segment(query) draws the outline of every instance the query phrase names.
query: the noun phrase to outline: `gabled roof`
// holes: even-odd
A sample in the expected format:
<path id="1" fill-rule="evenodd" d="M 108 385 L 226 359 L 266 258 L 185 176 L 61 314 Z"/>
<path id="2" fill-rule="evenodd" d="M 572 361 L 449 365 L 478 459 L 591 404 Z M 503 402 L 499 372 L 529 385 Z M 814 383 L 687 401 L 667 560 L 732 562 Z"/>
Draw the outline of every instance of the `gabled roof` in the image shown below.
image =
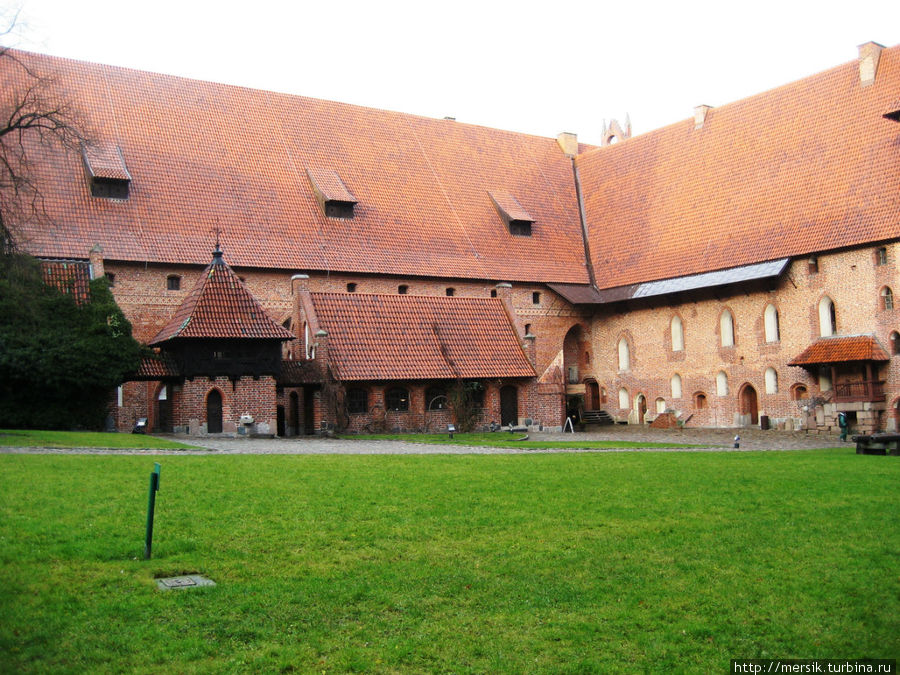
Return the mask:
<path id="1" fill-rule="evenodd" d="M 316 270 L 515 281 L 549 281 L 584 283 L 588 281 L 572 167 L 556 140 L 454 122 L 16 51 L 16 57 L 37 73 L 50 75 L 61 97 L 78 109 L 96 141 L 120 147 L 136 183 L 127 200 L 91 198 L 80 159 L 36 144 L 28 148 L 43 195 L 52 228 L 31 227 L 23 233 L 29 252 L 46 257 L 76 257 L 100 242 L 108 260 L 195 264 L 207 261 L 209 231 L 219 223 L 228 223 L 229 263 L 245 267 Z M 310 186 L 306 167 L 324 167 L 338 175 L 356 202 L 352 221 L 325 217 Z M 529 237 L 516 237 L 497 224 L 497 213 L 487 191 L 498 184 L 514 195 L 541 195 L 528 205 L 531 215 L 541 226 Z M 25 81 L 22 68 L 0 69 L 0 89 L 9 90 Z"/>
<path id="2" fill-rule="evenodd" d="M 700 129 L 691 119 L 580 155 L 576 160 L 580 175 L 594 269 L 599 289 L 613 288 L 678 276 L 690 275 L 897 238 L 900 219 L 900 157 L 897 150 L 898 123 L 885 118 L 900 90 L 900 47 L 883 49 L 873 85 L 861 87 L 857 60 L 768 92 L 710 110 Z"/>
<path id="3" fill-rule="evenodd" d="M 819 339 L 791 361 L 787 365 L 796 366 L 823 365 L 848 362 L 867 361 L 887 361 L 891 359 L 873 335 L 858 335 L 856 336 L 833 336 Z"/>
<path id="4" fill-rule="evenodd" d="M 272 320 L 244 284 L 224 261 L 221 251 L 217 249 L 214 253 L 213 261 L 205 270 L 200 280 L 185 299 L 169 322 L 149 344 L 156 345 L 178 338 L 195 339 L 223 338 L 288 340 L 295 338 L 289 331 Z"/>
<path id="5" fill-rule="evenodd" d="M 327 332 L 328 360 L 336 377 L 342 381 L 525 377 L 535 377 L 535 372 L 521 345 L 500 298 L 440 297 L 346 293 L 310 293 L 311 298 L 320 326 Z"/>

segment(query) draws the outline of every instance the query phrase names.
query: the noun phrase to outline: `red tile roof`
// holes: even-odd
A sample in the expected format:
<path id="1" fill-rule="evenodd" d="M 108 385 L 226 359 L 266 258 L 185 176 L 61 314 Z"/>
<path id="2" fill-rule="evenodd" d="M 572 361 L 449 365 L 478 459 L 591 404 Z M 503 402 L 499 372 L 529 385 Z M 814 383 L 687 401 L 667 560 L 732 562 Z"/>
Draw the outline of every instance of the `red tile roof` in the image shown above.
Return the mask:
<path id="1" fill-rule="evenodd" d="M 131 179 L 120 150 L 117 146 L 111 143 L 95 143 L 84 146 L 83 153 L 87 168 L 91 175 L 102 178 L 131 181 Z"/>
<path id="2" fill-rule="evenodd" d="M 788 365 L 795 366 L 821 365 L 857 361 L 887 361 L 891 359 L 873 335 L 860 335 L 858 336 L 836 336 L 819 339 L 791 361 Z"/>
<path id="3" fill-rule="evenodd" d="M 207 260 L 211 228 L 222 226 L 230 264 L 238 266 L 298 270 L 321 270 L 517 281 L 588 283 L 571 161 L 554 140 L 449 121 L 19 52 L 16 56 L 38 74 L 53 74 L 56 90 L 78 110 L 98 141 L 120 146 L 132 180 L 128 200 L 91 198 L 80 159 L 34 145 L 28 149 L 42 160 L 33 164 L 54 226 L 25 231 L 29 251 L 47 257 L 76 257 L 100 242 L 106 259 L 201 264 Z M 358 202 L 352 221 L 325 218 L 306 174 L 306 167 L 326 167 L 337 174 Z M 516 197 L 536 221 L 530 237 L 514 236 L 503 225 L 487 192 L 499 186 Z M 8 91 L 24 80 L 22 69 L 0 71 L 0 90 Z"/>
<path id="4" fill-rule="evenodd" d="M 319 371 L 313 361 L 282 360 L 280 371 L 277 381 L 280 386 L 297 386 L 305 384 L 312 384 L 321 383 L 322 379 Z"/>
<path id="5" fill-rule="evenodd" d="M 164 355 L 160 354 L 153 354 L 155 355 L 142 357 L 138 370 L 135 374 L 128 378 L 128 381 L 157 380 L 180 377 L 180 373 L 176 364 Z"/>
<path id="6" fill-rule="evenodd" d="M 307 173 L 315 188 L 322 196 L 327 201 L 335 201 L 351 203 L 358 203 L 353 195 L 347 188 L 336 172 L 330 169 L 314 168 L 307 168 Z"/>
<path id="7" fill-rule="evenodd" d="M 900 91 L 900 46 L 883 50 L 873 85 L 861 88 L 856 61 L 753 97 L 710 110 L 702 128 L 696 129 L 692 119 L 581 155 L 576 159 L 581 179 L 594 267 L 599 289 L 710 271 L 895 238 L 900 234 L 900 158 L 897 147 L 898 124 L 883 117 Z"/>
<path id="8" fill-rule="evenodd" d="M 177 338 L 224 338 L 289 340 L 294 338 L 293 334 L 270 318 L 263 308 L 229 266 L 225 264 L 221 253 L 217 251 L 211 264 L 206 268 L 200 280 L 178 309 L 167 325 L 149 343 L 155 345 Z"/>
<path id="9" fill-rule="evenodd" d="M 91 275 L 89 262 L 81 260 L 41 260 L 41 266 L 43 279 L 45 284 L 56 288 L 63 293 L 70 295 L 78 305 L 91 301 L 90 287 Z"/>
<path id="10" fill-rule="evenodd" d="M 497 191 L 493 191 L 489 193 L 494 202 L 508 220 L 534 222 L 534 218 L 524 209 L 515 197 L 505 192 Z"/>
<path id="11" fill-rule="evenodd" d="M 337 378 L 344 381 L 361 380 L 403 380 L 516 377 L 534 377 L 535 373 L 522 348 L 501 300 L 492 298 L 439 297 L 345 293 L 312 293 L 311 298 L 320 325 L 327 331 L 328 359 Z"/>

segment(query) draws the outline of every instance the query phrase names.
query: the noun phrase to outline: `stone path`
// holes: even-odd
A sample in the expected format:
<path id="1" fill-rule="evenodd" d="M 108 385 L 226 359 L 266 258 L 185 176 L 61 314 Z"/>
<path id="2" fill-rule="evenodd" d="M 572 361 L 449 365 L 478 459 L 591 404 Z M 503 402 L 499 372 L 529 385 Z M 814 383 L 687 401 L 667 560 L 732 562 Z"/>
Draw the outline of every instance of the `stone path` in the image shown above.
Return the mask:
<path id="1" fill-rule="evenodd" d="M 195 450 L 124 449 L 96 448 L 0 448 L 0 453 L 115 454 L 206 454 L 211 455 L 234 454 L 517 454 L 559 452 L 615 452 L 660 451 L 660 448 L 612 449 L 591 449 L 563 448 L 544 450 L 521 448 L 495 448 L 384 441 L 343 440 L 312 437 L 275 439 L 176 436 L 166 436 L 180 442 L 197 446 Z M 690 429 L 656 430 L 643 427 L 618 425 L 591 432 L 567 433 L 533 432 L 529 434 L 530 440 L 543 441 L 582 441 L 619 440 L 654 443 L 691 444 L 705 446 L 690 449 L 676 448 L 661 449 L 667 451 L 734 451 L 734 435 L 741 435 L 739 451 L 760 450 L 778 451 L 833 447 L 854 448 L 853 442 L 842 442 L 835 436 L 808 435 L 804 432 L 762 431 L 755 429 Z M 498 437 L 508 432 L 497 432 Z"/>

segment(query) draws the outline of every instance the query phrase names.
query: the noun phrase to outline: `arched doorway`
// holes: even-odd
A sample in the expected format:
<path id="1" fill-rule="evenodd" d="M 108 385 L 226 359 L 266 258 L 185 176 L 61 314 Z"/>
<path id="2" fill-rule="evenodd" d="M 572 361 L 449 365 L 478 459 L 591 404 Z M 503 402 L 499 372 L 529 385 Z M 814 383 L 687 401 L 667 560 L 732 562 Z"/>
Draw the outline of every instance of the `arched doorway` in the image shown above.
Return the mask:
<path id="1" fill-rule="evenodd" d="M 647 402 L 645 396 L 640 392 L 635 399 L 635 410 L 638 416 L 637 424 L 644 424 L 645 418 L 647 411 Z"/>
<path id="2" fill-rule="evenodd" d="M 207 433 L 222 433 L 223 429 L 223 414 L 222 395 L 217 389 L 213 389 L 208 394 L 206 403 Z"/>
<path id="3" fill-rule="evenodd" d="M 600 410 L 601 397 L 599 384 L 594 380 L 589 380 L 585 382 L 586 387 L 585 396 L 585 410 Z"/>
<path id="4" fill-rule="evenodd" d="M 754 387 L 749 384 L 744 384 L 739 393 L 739 406 L 741 415 L 749 415 L 751 425 L 757 425 L 759 422 L 758 407 L 758 396 Z"/>
<path id="5" fill-rule="evenodd" d="M 500 390 L 501 418 L 501 425 L 516 425 L 518 422 L 518 392 L 517 387 L 510 385 L 505 385 Z"/>

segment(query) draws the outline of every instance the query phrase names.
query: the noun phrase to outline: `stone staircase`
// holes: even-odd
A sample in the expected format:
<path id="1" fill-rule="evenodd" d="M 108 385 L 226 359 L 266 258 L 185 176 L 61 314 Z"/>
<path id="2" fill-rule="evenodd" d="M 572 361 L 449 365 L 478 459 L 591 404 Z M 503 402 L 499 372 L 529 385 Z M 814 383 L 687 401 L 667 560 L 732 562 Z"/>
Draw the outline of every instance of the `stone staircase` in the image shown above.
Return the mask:
<path id="1" fill-rule="evenodd" d="M 582 422 L 585 424 L 610 425 L 615 423 L 615 420 L 604 410 L 587 410 L 582 412 Z"/>

